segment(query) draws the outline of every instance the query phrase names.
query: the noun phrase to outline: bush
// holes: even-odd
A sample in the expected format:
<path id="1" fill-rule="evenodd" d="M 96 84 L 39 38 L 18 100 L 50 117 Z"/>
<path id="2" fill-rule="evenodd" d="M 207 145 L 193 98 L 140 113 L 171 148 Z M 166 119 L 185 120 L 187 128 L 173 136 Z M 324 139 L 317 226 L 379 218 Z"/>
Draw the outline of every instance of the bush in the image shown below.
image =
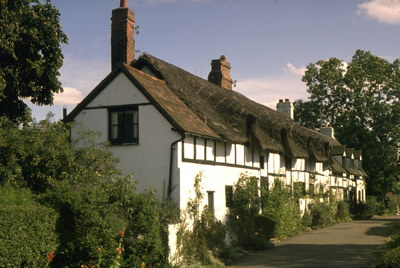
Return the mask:
<path id="1" fill-rule="evenodd" d="M 294 201 L 291 193 L 285 189 L 278 186 L 273 189 L 264 193 L 262 198 L 263 210 L 262 214 L 270 221 L 274 222 L 274 231 L 273 236 L 279 239 L 295 235 L 304 230 L 304 228 L 298 203 Z M 267 232 L 266 237 L 271 235 Z M 271 223 L 267 223 L 271 226 L 272 227 Z"/>
<path id="2" fill-rule="evenodd" d="M 259 212 L 259 203 L 257 178 L 253 177 L 249 177 L 246 175 L 242 174 L 237 182 L 234 186 L 234 190 L 232 206 L 230 208 L 230 212 L 228 216 L 227 227 L 231 236 L 236 244 L 246 249 L 249 249 L 253 247 L 252 242 L 256 231 L 255 224 L 255 220 Z"/>
<path id="3" fill-rule="evenodd" d="M 335 223 L 334 214 L 332 213 L 332 209 L 330 205 L 326 203 L 318 202 L 320 203 L 314 203 L 311 208 L 312 222 L 312 227 L 321 227 L 329 225 Z"/>
<path id="4" fill-rule="evenodd" d="M 384 251 L 380 252 L 377 253 L 377 263 L 375 267 L 379 268 L 396 267 L 400 267 L 400 224 L 397 224 L 393 226 L 391 230 L 391 234 L 389 239 L 385 244 Z"/>
<path id="5" fill-rule="evenodd" d="M 167 249 L 162 239 L 162 229 L 159 215 L 161 210 L 152 193 L 142 194 L 137 194 L 131 180 L 127 178 L 115 178 L 109 181 L 94 180 L 90 183 L 76 181 L 72 182 L 63 181 L 58 183 L 53 189 L 43 196 L 42 201 L 52 205 L 61 215 L 58 226 L 58 232 L 60 233 L 61 241 L 54 260 L 54 266 L 59 267 L 79 267 L 90 264 L 97 263 L 101 255 L 102 267 L 109 267 L 118 259 L 122 267 L 140 267 L 141 263 L 151 266 L 163 266 L 167 258 Z M 125 232 L 122 241 L 123 253 L 119 256 L 116 249 L 121 238 L 119 231 Z"/>
<path id="6" fill-rule="evenodd" d="M 349 206 L 347 202 L 343 201 L 339 201 L 338 203 L 337 201 L 337 207 L 336 220 L 340 222 L 341 221 L 348 221 L 350 218 Z"/>
<path id="7" fill-rule="evenodd" d="M 226 232 L 225 227 L 221 222 L 216 220 L 212 212 L 205 206 L 201 212 L 200 206 L 203 196 L 201 189 L 201 183 L 203 176 L 202 172 L 199 172 L 195 178 L 194 187 L 195 197 L 188 200 L 185 213 L 182 214 L 177 234 L 177 255 L 172 257 L 175 265 L 193 267 L 190 265 L 195 265 L 195 267 L 203 265 L 214 265 L 211 267 L 219 267 L 224 265 L 217 259 L 214 256 L 220 257 L 227 256 L 225 241 Z"/>
<path id="8" fill-rule="evenodd" d="M 0 267 L 36 267 L 40 268 L 45 267 L 49 260 L 49 255 L 57 249 L 57 236 L 55 232 L 57 216 L 56 212 L 35 202 L 32 194 L 26 189 L 17 190 L 9 187 L 0 187 L 0 224 L 1 228 L 0 235 Z"/>
<path id="9" fill-rule="evenodd" d="M 276 222 L 270 218 L 264 215 L 257 215 L 255 218 L 255 233 L 265 237 L 266 239 L 270 239 L 273 238 L 276 232 Z"/>
<path id="10" fill-rule="evenodd" d="M 132 178 L 121 177 L 115 165 L 117 161 L 108 149 L 107 144 L 96 144 L 94 140 L 96 133 L 82 131 L 78 149 L 70 143 L 70 126 L 61 122 L 52 123 L 50 118 L 38 123 L 32 122 L 19 126 L 4 118 L 0 118 L 0 185 L 8 184 L 15 188 L 24 187 L 33 191 L 42 205 L 54 208 L 60 216 L 57 220 L 57 233 L 60 239 L 59 246 L 51 250 L 56 250 L 53 263 L 53 267 L 71 267 L 92 266 L 100 261 L 102 267 L 108 267 L 116 262 L 127 267 L 140 267 L 142 263 L 151 266 L 163 266 L 167 258 L 166 228 L 161 221 L 161 209 L 153 194 L 136 194 Z M 121 255 L 115 250 L 120 244 L 124 249 Z M 123 238 L 119 235 L 119 231 L 125 231 Z M 34 204 L 33 209 L 40 205 Z"/>
<path id="11" fill-rule="evenodd" d="M 395 248 L 387 250 L 387 251 L 383 253 L 383 255 L 379 257 L 377 263 L 375 267 L 378 268 L 391 268 L 400 267 L 400 247 L 395 247 Z"/>

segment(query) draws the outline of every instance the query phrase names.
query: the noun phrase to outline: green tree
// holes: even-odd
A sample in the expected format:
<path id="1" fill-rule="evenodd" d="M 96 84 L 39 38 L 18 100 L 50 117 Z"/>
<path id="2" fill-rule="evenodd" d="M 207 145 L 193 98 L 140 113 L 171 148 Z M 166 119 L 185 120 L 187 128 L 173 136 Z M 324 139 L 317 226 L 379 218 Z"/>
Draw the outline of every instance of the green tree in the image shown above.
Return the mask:
<path id="1" fill-rule="evenodd" d="M 17 122 L 24 120 L 28 117 L 28 107 L 23 101 L 24 98 L 29 98 L 32 103 L 39 105 L 51 105 L 53 102 L 53 97 L 54 93 L 62 92 L 61 84 L 58 80 L 59 70 L 63 62 L 63 57 L 61 51 L 61 44 L 68 42 L 67 37 L 63 32 L 59 20 L 60 15 L 57 9 L 47 0 L 44 3 L 40 0 L 0 0 L 0 25 L 2 25 L 0 32 L 0 116 L 6 116 Z"/>
<path id="2" fill-rule="evenodd" d="M 367 189 L 369 194 L 380 194 L 384 195 L 397 189 L 399 177 L 399 172 L 397 160 L 397 152 L 400 141 L 400 59 L 397 59 L 392 63 L 367 51 L 357 50 L 350 63 L 347 64 L 343 61 L 336 58 L 332 58 L 309 64 L 303 79 L 307 86 L 307 90 L 310 95 L 308 101 L 299 100 L 295 102 L 295 120 L 308 128 L 318 128 L 322 126 L 332 126 L 335 130 L 335 137 L 343 144 L 363 151 L 363 167 L 369 175 L 367 182 Z"/>

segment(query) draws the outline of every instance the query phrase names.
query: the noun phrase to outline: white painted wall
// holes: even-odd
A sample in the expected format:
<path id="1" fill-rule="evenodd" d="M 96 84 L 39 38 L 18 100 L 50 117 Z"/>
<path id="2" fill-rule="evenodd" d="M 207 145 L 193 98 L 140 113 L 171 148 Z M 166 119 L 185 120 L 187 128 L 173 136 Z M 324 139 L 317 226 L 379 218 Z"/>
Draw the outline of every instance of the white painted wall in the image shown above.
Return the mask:
<path id="1" fill-rule="evenodd" d="M 171 131 L 171 125 L 158 111 L 153 105 L 145 105 L 138 108 L 139 114 L 139 144 L 127 145 L 112 145 L 110 148 L 111 152 L 120 160 L 119 167 L 124 174 L 133 174 L 134 178 L 137 182 L 137 189 L 140 191 L 150 188 L 155 189 L 160 198 L 165 197 L 168 185 L 169 171 L 170 147 L 172 142 L 180 138 L 178 133 Z M 101 133 L 101 138 L 97 139 L 98 142 L 103 142 L 108 140 L 108 110 L 102 106 L 135 104 L 150 103 L 147 99 L 128 79 L 124 74 L 120 74 L 87 106 L 93 109 L 82 110 L 75 118 L 76 126 L 72 131 L 72 138 L 75 139 L 79 136 L 78 129 L 83 126 L 87 129 L 98 131 Z"/>
<path id="2" fill-rule="evenodd" d="M 120 73 L 116 78 L 112 80 L 108 86 L 93 100 L 86 107 L 97 107 L 115 105 L 128 105 L 133 104 L 148 103 L 149 101 L 132 83 L 126 76 L 124 73 Z"/>
<path id="3" fill-rule="evenodd" d="M 250 169 L 217 165 L 195 164 L 187 162 L 179 161 L 180 179 L 179 177 L 180 193 L 180 200 L 179 205 L 180 209 L 186 208 L 187 202 L 190 198 L 194 198 L 194 189 L 193 191 L 194 179 L 199 172 L 203 172 L 203 179 L 201 183 L 202 192 L 204 193 L 201 208 L 208 204 L 207 195 L 207 191 L 214 191 L 214 205 L 216 218 L 224 222 L 225 222 L 228 210 L 226 206 L 225 193 L 225 185 L 234 185 L 237 180 L 239 179 L 240 175 L 245 173 L 249 176 L 255 176 L 259 178 L 260 174 L 259 170 Z"/>

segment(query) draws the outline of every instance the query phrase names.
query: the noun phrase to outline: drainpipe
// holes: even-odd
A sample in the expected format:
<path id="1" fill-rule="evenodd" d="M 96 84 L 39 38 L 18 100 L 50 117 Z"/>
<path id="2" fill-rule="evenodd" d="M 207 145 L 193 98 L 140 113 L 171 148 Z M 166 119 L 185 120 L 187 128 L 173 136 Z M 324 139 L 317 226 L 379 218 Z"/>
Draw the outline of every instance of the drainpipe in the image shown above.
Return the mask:
<path id="1" fill-rule="evenodd" d="M 170 152 L 170 157 L 169 174 L 168 189 L 167 198 L 169 199 L 171 198 L 172 188 L 173 163 L 173 156 L 176 146 L 176 144 L 184 140 L 185 139 L 185 135 L 184 134 L 180 134 L 182 135 L 181 138 L 171 143 Z"/>

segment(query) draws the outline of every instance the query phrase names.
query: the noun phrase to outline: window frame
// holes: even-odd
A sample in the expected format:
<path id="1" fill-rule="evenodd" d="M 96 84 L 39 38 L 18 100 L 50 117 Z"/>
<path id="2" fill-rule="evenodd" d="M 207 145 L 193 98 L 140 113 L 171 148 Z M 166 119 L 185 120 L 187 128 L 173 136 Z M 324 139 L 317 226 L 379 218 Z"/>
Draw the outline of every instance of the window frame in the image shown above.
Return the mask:
<path id="1" fill-rule="evenodd" d="M 215 211 L 215 197 L 214 195 L 215 191 L 207 191 L 208 207 L 209 211 L 214 215 Z"/>
<path id="2" fill-rule="evenodd" d="M 138 144 L 139 142 L 139 122 L 140 124 L 139 115 L 139 110 L 138 105 L 130 105 L 128 106 L 120 106 L 109 108 L 108 109 L 108 138 L 109 142 L 113 145 L 130 144 Z M 122 138 L 117 138 L 113 139 L 112 136 L 112 127 L 115 126 L 112 121 L 112 114 L 116 112 L 122 112 L 123 114 L 123 120 L 124 122 L 122 127 L 123 133 L 124 133 Z M 132 137 L 126 137 L 126 115 L 129 112 L 136 112 L 137 114 L 136 119 L 137 117 L 137 122 L 135 122 L 135 115 L 133 118 L 133 126 L 136 126 L 137 130 L 137 134 L 136 137 L 130 138 Z M 117 127 L 118 125 L 118 130 L 120 130 L 119 123 L 119 121 L 116 125 Z"/>
<path id="3" fill-rule="evenodd" d="M 231 208 L 233 204 L 233 186 L 231 185 L 225 185 L 225 205 L 227 208 Z"/>

